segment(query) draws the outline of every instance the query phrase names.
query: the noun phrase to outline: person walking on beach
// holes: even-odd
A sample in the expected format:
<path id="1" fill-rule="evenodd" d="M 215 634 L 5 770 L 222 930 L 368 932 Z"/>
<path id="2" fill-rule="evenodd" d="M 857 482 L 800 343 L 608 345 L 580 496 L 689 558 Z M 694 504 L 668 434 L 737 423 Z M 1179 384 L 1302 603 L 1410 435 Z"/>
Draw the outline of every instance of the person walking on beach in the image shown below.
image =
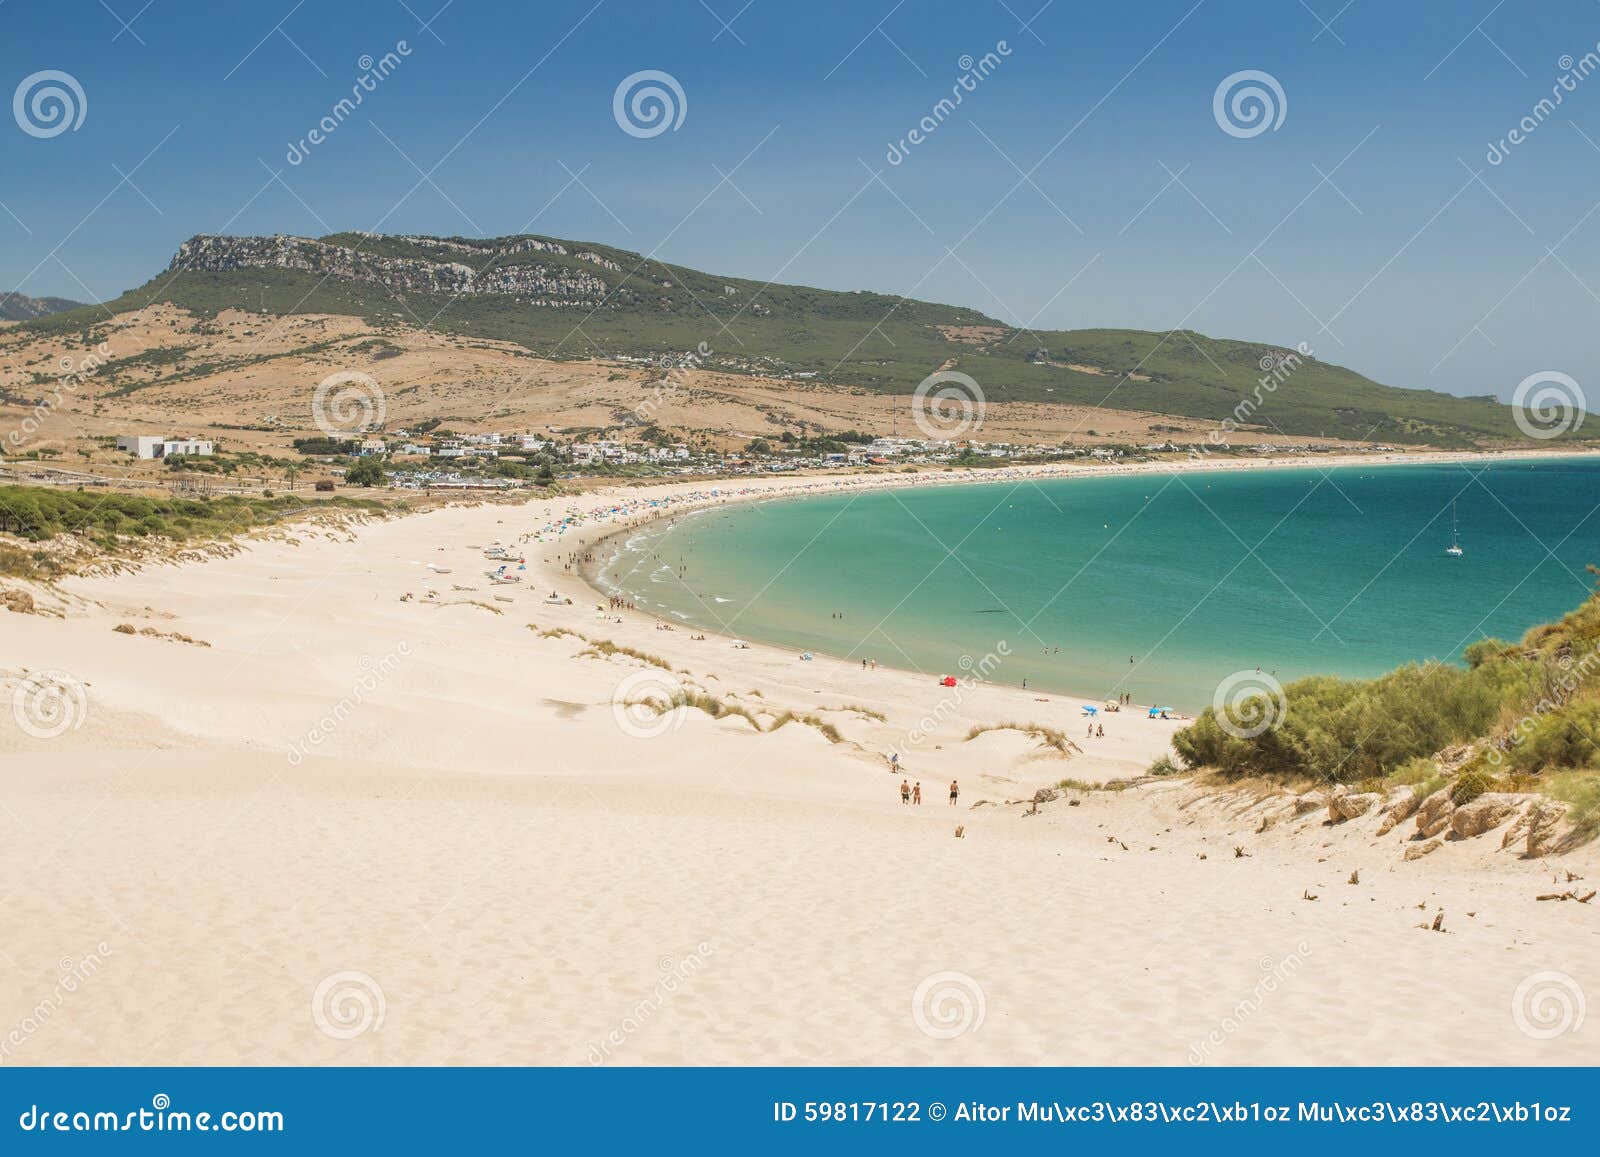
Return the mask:
<path id="1" fill-rule="evenodd" d="M 899 755 L 897 751 L 891 754 L 891 764 L 892 770 L 898 770 L 899 764 Z"/>
<path id="2" fill-rule="evenodd" d="M 909 781 L 903 779 L 900 789 L 901 798 L 903 804 L 909 804 L 910 800 L 910 788 Z"/>
<path id="3" fill-rule="evenodd" d="M 922 802 L 922 794 L 920 780 L 915 785 L 913 791 L 913 803 L 919 807 Z"/>
<path id="4" fill-rule="evenodd" d="M 949 804 L 954 807 L 957 803 L 959 792 L 958 781 L 952 780 L 949 790 Z"/>

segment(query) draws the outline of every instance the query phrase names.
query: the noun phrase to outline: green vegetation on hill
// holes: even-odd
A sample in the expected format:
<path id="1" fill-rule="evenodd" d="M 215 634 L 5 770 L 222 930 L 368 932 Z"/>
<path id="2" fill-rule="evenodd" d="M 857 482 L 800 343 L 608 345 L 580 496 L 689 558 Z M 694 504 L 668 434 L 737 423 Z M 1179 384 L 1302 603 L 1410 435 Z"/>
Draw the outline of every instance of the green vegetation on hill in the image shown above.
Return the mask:
<path id="1" fill-rule="evenodd" d="M 795 375 L 803 380 L 904 395 L 946 364 L 977 379 L 989 401 L 1054 402 L 1169 414 L 1235 426 L 1229 441 L 1248 445 L 1254 432 L 1458 448 L 1523 440 L 1507 407 L 1493 400 L 1390 387 L 1308 355 L 1277 375 L 1267 370 L 1293 351 L 1261 343 L 1210 338 L 1191 331 L 1080 330 L 1032 331 L 1014 329 L 971 309 L 864 291 L 844 292 L 717 276 L 599 244 L 544 238 L 408 238 L 340 232 L 321 239 L 322 253 L 359 253 L 363 275 L 356 277 L 263 265 L 198 270 L 176 266 L 104 307 L 119 313 L 166 301 L 209 317 L 226 308 L 282 314 L 332 313 L 360 316 L 377 325 L 420 325 L 465 336 L 515 342 L 544 357 L 646 356 L 709 349 L 704 365 L 722 371 Z M 565 279 L 579 298 L 555 307 L 503 293 L 442 293 L 398 289 L 367 276 L 383 259 L 431 269 L 470 268 L 479 276 L 518 268 Z M 34 322 L 43 329 L 87 329 L 105 314 L 98 306 Z M 271 243 L 265 239 L 224 239 L 245 254 Z M 605 286 L 586 299 L 570 285 L 596 278 Z"/>
<path id="2" fill-rule="evenodd" d="M 1273 721 L 1260 734 L 1241 739 L 1211 707 L 1175 737 L 1174 746 L 1188 767 L 1216 769 L 1224 774 L 1381 786 L 1411 783 L 1432 792 L 1447 782 L 1433 757 L 1449 748 L 1464 749 L 1466 760 L 1455 773 L 1453 793 L 1457 804 L 1485 791 L 1542 789 L 1575 805 L 1574 818 L 1586 835 L 1600 830 L 1600 595 L 1599 591 L 1558 622 L 1533 628 L 1518 645 L 1487 638 L 1467 648 L 1465 666 L 1433 663 L 1408 665 L 1375 679 L 1357 680 L 1315 676 L 1290 683 L 1277 703 L 1264 694 L 1244 702 L 1228 717 L 1246 734 L 1262 721 Z"/>
<path id="3" fill-rule="evenodd" d="M 40 545 L 62 535 L 74 535 L 102 550 L 115 552 L 129 540 L 160 538 L 183 544 L 220 540 L 312 511 L 332 510 L 370 514 L 386 510 L 378 501 L 338 497 L 309 505 L 303 499 L 287 496 L 264 498 L 232 496 L 198 499 L 52 489 L 24 486 L 0 486 L 0 531 Z M 0 573 L 26 578 L 51 578 L 59 572 L 59 558 L 47 550 L 32 551 L 0 542 Z"/>

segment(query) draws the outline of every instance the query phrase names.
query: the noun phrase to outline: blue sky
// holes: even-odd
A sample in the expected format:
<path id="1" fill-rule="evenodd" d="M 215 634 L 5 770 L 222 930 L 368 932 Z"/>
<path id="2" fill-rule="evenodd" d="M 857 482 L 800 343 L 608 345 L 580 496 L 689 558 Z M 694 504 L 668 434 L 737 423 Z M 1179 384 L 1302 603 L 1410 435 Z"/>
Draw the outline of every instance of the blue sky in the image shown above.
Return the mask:
<path id="1" fill-rule="evenodd" d="M 234 5 L 155 0 L 0 0 L 4 94 L 44 69 L 71 74 L 87 107 L 78 128 L 42 138 L 0 119 L 0 289 L 105 299 L 150 278 L 196 232 L 317 234 L 343 228 L 478 236 L 527 231 L 610 243 L 719 273 L 839 288 L 868 288 L 969 305 L 1034 328 L 1182 326 L 1214 335 L 1298 344 L 1392 384 L 1503 396 L 1536 370 L 1592 377 L 1600 300 L 1600 74 L 1574 82 L 1560 104 L 1496 165 L 1485 157 L 1600 40 L 1600 3 L 1570 0 L 1526 6 L 1489 0 L 1070 3 L 1066 0 L 856 0 L 852 3 L 706 0 L 503 3 L 484 0 L 286 0 Z M 647 139 L 624 132 L 612 114 L 618 83 L 642 69 L 670 73 L 685 94 L 682 125 Z M 1213 97 L 1224 78 L 1246 69 L 1270 73 L 1285 95 L 1282 124 L 1251 137 L 1228 134 L 1213 116 Z M 358 81 L 365 56 L 380 58 L 405 41 L 407 55 L 298 165 L 285 157 Z M 1009 54 L 897 165 L 886 155 L 958 82 L 965 57 L 980 58 L 1004 42 Z"/>

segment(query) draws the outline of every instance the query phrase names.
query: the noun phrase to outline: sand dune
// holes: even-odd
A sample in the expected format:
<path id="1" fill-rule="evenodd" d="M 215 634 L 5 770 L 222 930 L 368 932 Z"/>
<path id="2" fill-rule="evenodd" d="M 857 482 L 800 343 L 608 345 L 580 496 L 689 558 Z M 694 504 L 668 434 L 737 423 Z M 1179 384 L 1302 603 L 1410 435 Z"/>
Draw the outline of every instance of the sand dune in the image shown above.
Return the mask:
<path id="1" fill-rule="evenodd" d="M 1068 776 L 1090 783 L 1137 775 L 1167 748 L 1175 724 L 1124 712 L 1069 759 L 1014 731 L 965 738 L 971 727 L 1007 719 L 1075 729 L 1077 700 L 988 684 L 962 688 L 958 703 L 924 676 L 661 631 L 645 616 L 608 617 L 562 557 L 615 525 L 587 517 L 557 541 L 527 541 L 525 583 L 489 588 L 481 548 L 618 501 L 594 495 L 514 506 L 455 507 L 360 528 L 352 537 L 263 542 L 234 557 L 69 582 L 66 619 L 0 613 L 0 690 L 8 701 L 55 676 L 78 711 L 65 725 L 42 708 L 0 725 L 0 879 L 8 922 L 0 950 L 0 1063 L 1592 1063 L 1600 1059 L 1594 1023 L 1542 1036 L 1543 1015 L 1600 984 L 1600 906 L 1534 900 L 1560 872 L 1600 878 L 1593 849 L 1550 861 L 1521 860 L 1487 836 L 1405 863 L 1401 830 L 1379 839 L 1375 814 L 1332 827 L 1319 812 L 1260 826 L 1273 801 L 1162 778 L 1119 792 L 1068 792 L 1026 816 L 1033 792 Z M 706 696 L 752 717 L 639 706 L 672 690 Z M 926 802 L 903 807 L 887 754 L 899 749 Z M 189 635 L 209 648 L 112 630 L 120 622 Z"/>

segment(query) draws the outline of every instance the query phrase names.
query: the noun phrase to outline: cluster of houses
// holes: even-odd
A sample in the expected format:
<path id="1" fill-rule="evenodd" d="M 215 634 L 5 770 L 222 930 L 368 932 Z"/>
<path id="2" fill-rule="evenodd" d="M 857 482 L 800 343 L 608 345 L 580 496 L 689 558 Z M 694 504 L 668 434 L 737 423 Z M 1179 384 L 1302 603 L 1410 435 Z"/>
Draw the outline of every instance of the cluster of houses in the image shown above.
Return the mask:
<path id="1" fill-rule="evenodd" d="M 439 459 L 458 459 L 463 458 L 494 459 L 505 453 L 527 454 L 547 451 L 568 456 L 575 465 L 688 462 L 694 455 L 686 444 L 659 446 L 606 440 L 578 443 L 566 448 L 536 435 L 491 433 L 453 435 L 420 442 L 404 432 L 399 432 L 392 438 L 368 437 L 357 443 L 357 453 L 364 456 L 388 454 Z"/>

